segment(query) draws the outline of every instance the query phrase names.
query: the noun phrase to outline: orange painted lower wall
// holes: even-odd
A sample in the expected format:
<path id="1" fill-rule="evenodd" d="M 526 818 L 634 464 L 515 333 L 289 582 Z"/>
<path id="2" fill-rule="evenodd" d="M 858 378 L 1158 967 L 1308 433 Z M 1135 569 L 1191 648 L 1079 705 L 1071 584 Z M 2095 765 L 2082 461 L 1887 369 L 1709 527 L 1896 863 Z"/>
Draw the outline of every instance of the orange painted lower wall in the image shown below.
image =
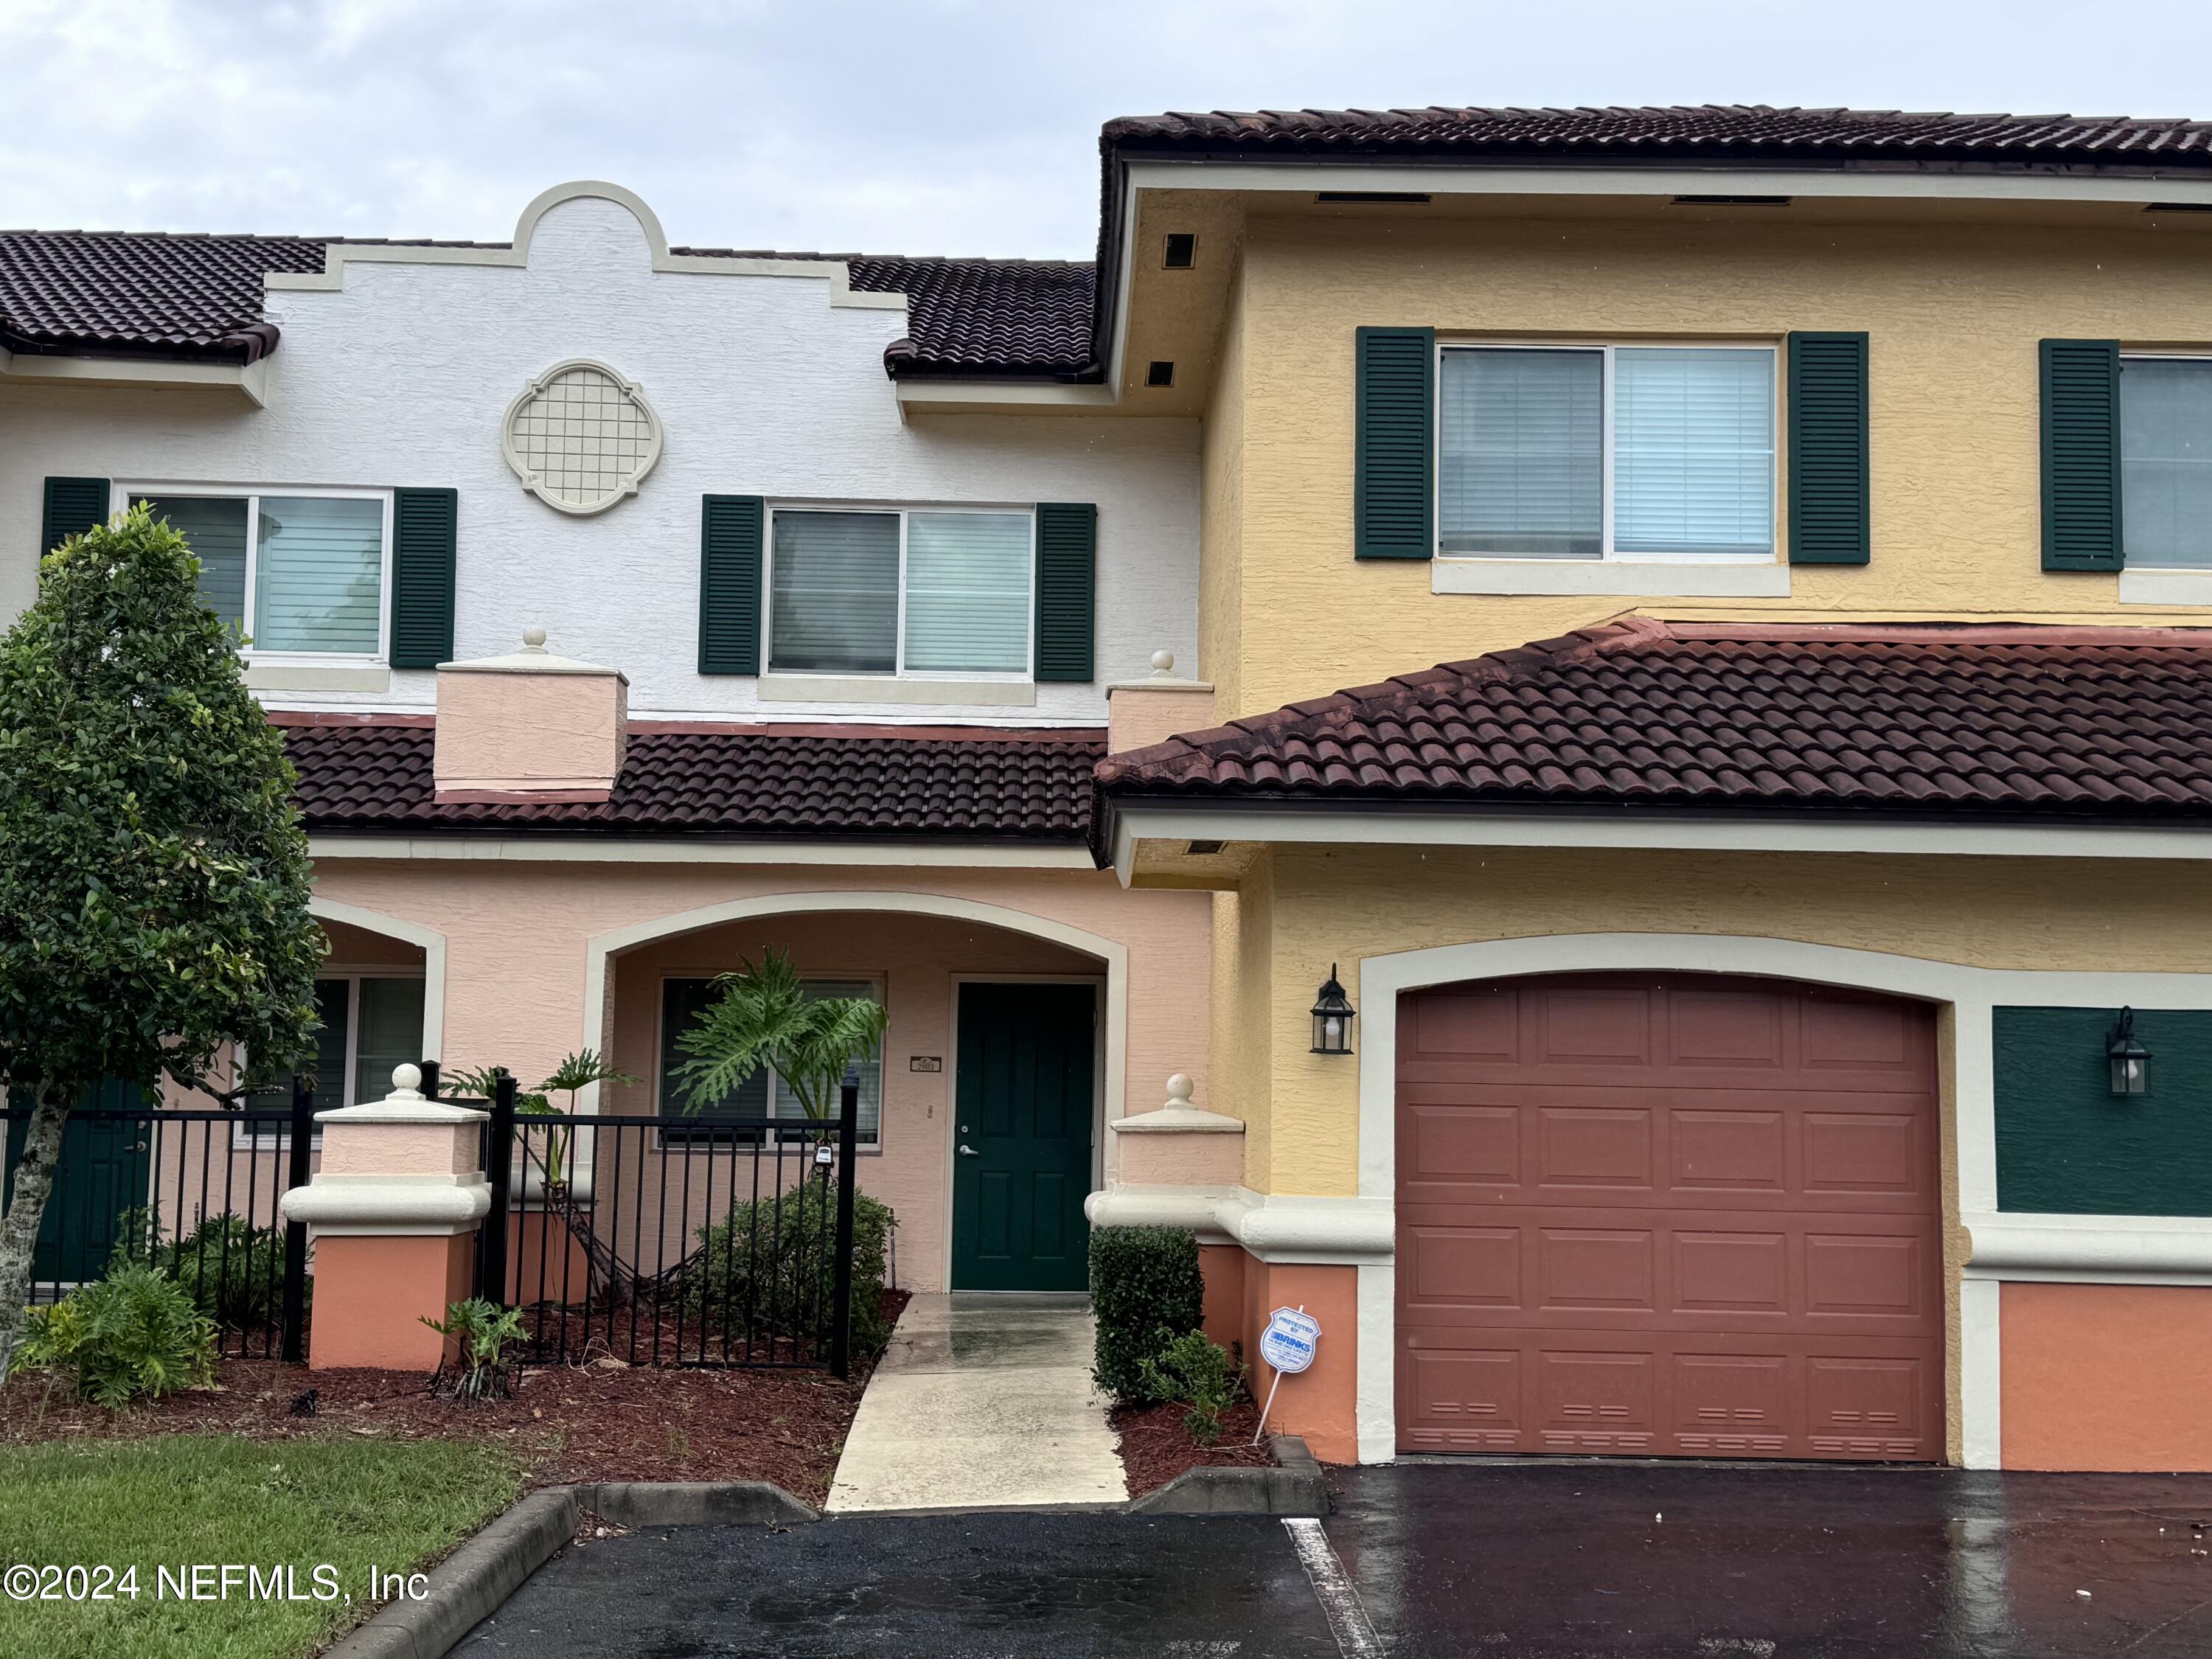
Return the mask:
<path id="1" fill-rule="evenodd" d="M 1249 1259 L 1241 1247 L 1229 1244 L 1200 1246 L 1200 1264 L 1204 1280 L 1203 1329 L 1208 1338 L 1224 1346 L 1241 1346 L 1249 1353 L 1250 1346 L 1245 1328 L 1244 1267 Z"/>
<path id="2" fill-rule="evenodd" d="M 2030 1283 L 2006 1283 L 2001 1287 L 2002 1457 L 2006 1468 L 2087 1472 L 2212 1471 L 2212 1287 Z"/>
<path id="3" fill-rule="evenodd" d="M 1246 1255 L 1241 1275 L 1243 1295 L 1243 1345 L 1255 1398 L 1264 1401 L 1275 1374 L 1259 1356 L 1259 1339 L 1277 1307 L 1301 1308 L 1318 1321 L 1322 1333 L 1315 1362 L 1305 1373 L 1285 1376 L 1268 1419 L 1270 1428 L 1303 1437 L 1316 1458 L 1325 1462 L 1357 1462 L 1357 1269 L 1352 1266 L 1268 1264 Z"/>
<path id="4" fill-rule="evenodd" d="M 423 1317 L 443 1319 L 447 1304 L 470 1296 L 476 1236 L 473 1232 L 446 1237 L 319 1236 L 315 1243 L 314 1295 L 309 1338 L 310 1369 L 377 1368 L 433 1371 L 444 1354 L 445 1340 L 419 1322 Z"/>

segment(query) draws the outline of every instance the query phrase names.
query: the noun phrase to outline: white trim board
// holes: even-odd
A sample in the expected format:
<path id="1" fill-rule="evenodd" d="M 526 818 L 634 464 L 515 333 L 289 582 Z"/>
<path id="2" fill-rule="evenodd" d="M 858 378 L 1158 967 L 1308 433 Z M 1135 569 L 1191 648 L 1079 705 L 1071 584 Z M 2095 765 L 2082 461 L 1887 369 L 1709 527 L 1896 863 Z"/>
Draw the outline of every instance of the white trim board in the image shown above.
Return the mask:
<path id="1" fill-rule="evenodd" d="M 309 914 L 319 919 L 335 921 L 417 945 L 424 951 L 423 975 L 422 1059 L 441 1060 L 447 950 L 445 934 L 426 926 L 313 894 L 308 901 Z M 377 971 L 390 975 L 394 971 L 386 968 Z"/>
<path id="2" fill-rule="evenodd" d="M 2131 177 L 2061 172 L 1893 170 L 1885 168 L 1777 169 L 1675 165 L 1653 167 L 1528 167 L 1431 164 L 1384 165 L 1285 160 L 1267 163 L 1154 157 L 1127 163 L 1131 192 L 1144 189 L 1301 193 L 1336 192 L 1486 196 L 1635 198 L 1710 195 L 1787 196 L 1802 198 L 2089 202 L 2124 205 L 2158 202 L 2212 203 L 2212 182 L 2143 173 Z"/>
<path id="3" fill-rule="evenodd" d="M 653 210 L 635 192 L 607 181 L 580 180 L 557 185 L 542 192 L 523 209 L 510 245 L 433 246 L 382 243 L 333 243 L 326 246 L 325 270 L 319 273 L 267 273 L 264 285 L 270 291 L 336 291 L 343 289 L 345 266 L 353 264 L 404 264 L 526 268 L 531 242 L 540 220 L 555 206 L 580 198 L 603 199 L 623 207 L 636 219 L 648 243 L 653 271 L 686 274 L 805 278 L 825 282 L 830 307 L 904 312 L 908 306 L 904 294 L 860 291 L 851 288 L 849 264 L 841 259 L 800 259 L 671 253 L 665 231 Z"/>
<path id="4" fill-rule="evenodd" d="M 850 843 L 834 841 L 738 842 L 562 834 L 538 836 L 394 836 L 321 835 L 309 837 L 309 856 L 318 862 L 352 860 L 435 860 L 558 863 L 715 864 L 826 866 L 893 868 L 1009 868 L 1093 871 L 1097 866 L 1088 850 L 1070 846 Z"/>
<path id="5" fill-rule="evenodd" d="M 1705 817 L 1581 817 L 1553 812 L 1409 811 L 1384 808 L 1301 811 L 1231 802 L 1206 806 L 1127 802 L 1115 806 L 1111 863 L 1126 885 L 1133 876 L 1137 841 L 1202 839 L 1301 843 L 1680 850 L 2200 860 L 2212 857 L 2212 833 L 2206 830 L 1966 823 L 1778 820 L 1745 816 Z"/>
<path id="6" fill-rule="evenodd" d="M 113 357 L 50 356 L 15 353 L 0 347 L 0 380 L 100 386 L 121 385 L 225 388 L 240 392 L 257 407 L 266 405 L 267 357 L 244 365 L 215 362 Z"/>
<path id="7" fill-rule="evenodd" d="M 1757 936 L 1613 933 L 1504 939 L 1378 954 L 1345 964 L 1360 1017 L 1358 1191 L 1395 1208 L 1397 1000 L 1406 992 L 1462 981 L 1596 970 L 1749 975 L 1877 991 L 1946 1006 L 1952 1011 L 1958 1207 L 1962 1217 L 1993 1217 L 1997 1211 L 1992 1021 L 1998 1004 L 2212 1009 L 2212 975 L 1989 969 L 1929 959 Z M 1361 1326 L 1356 1397 L 1361 1462 L 1389 1462 L 1395 1457 L 1395 1308 L 1387 1263 L 1360 1269 Z M 1963 1455 L 1968 1468 L 1998 1468 L 1999 1381 L 1994 1291 L 1964 1291 L 1959 1364 Z M 2098 1217 L 2081 1226 L 2085 1253 L 2100 1247 Z M 2053 1218 L 2016 1216 L 2007 1219 L 2014 1227 L 2038 1227 Z M 1385 1297 L 1378 1309 L 1369 1306 L 1370 1288 Z"/>

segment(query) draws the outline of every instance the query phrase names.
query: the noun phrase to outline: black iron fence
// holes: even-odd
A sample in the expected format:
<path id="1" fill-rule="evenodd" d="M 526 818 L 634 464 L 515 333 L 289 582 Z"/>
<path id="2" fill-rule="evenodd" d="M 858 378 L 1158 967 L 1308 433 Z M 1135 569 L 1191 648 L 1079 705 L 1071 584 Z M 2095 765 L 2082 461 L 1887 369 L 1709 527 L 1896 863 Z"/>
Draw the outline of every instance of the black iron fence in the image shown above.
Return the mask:
<path id="1" fill-rule="evenodd" d="M 513 1079 L 502 1079 L 489 1107 L 483 1159 L 492 1203 L 479 1238 L 478 1294 L 522 1311 L 528 1361 L 579 1363 L 606 1356 L 633 1364 L 823 1367 L 842 1377 L 848 1370 L 858 1088 L 848 1081 L 836 1121 L 768 1118 L 518 1114 Z"/>
<path id="2" fill-rule="evenodd" d="M 147 1262 L 176 1279 L 217 1328 L 220 1351 L 229 1357 L 303 1359 L 312 1301 L 306 1227 L 284 1222 L 278 1209 L 283 1193 L 309 1180 L 313 1132 L 312 1093 L 295 1085 L 290 1108 L 201 1109 L 89 1108 L 71 1111 L 64 1127 L 62 1153 L 33 1257 L 32 1302 L 50 1303 L 102 1276 L 118 1261 Z M 6 1115 L 7 1170 L 11 1176 L 29 1124 L 27 1109 L 11 1109 Z"/>

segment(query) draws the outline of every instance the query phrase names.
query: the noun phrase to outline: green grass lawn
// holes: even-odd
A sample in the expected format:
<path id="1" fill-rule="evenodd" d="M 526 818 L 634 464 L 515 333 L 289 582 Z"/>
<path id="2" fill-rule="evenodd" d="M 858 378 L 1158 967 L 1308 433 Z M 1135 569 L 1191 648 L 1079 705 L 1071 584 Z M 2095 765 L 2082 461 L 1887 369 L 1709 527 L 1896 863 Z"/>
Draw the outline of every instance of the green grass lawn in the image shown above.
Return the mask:
<path id="1" fill-rule="evenodd" d="M 518 1497 L 519 1468 L 500 1450 L 469 1443 L 332 1437 L 261 1443 L 232 1436 L 73 1440 L 0 1449 L 0 1568 L 20 1563 L 137 1567 L 137 1596 L 92 1604 L 0 1598 L 0 1653 L 52 1659 L 129 1655 L 129 1659 L 289 1659 L 308 1651 L 368 1610 L 370 1567 L 405 1571 L 446 1550 Z M 330 1565 L 347 1601 L 252 1601 L 235 1581 L 227 1600 L 179 1600 L 173 1590 L 179 1569 L 196 1564 L 292 1566 L 299 1595 L 312 1595 L 315 1566 Z M 169 1566 L 172 1592 L 164 1599 L 157 1573 Z"/>

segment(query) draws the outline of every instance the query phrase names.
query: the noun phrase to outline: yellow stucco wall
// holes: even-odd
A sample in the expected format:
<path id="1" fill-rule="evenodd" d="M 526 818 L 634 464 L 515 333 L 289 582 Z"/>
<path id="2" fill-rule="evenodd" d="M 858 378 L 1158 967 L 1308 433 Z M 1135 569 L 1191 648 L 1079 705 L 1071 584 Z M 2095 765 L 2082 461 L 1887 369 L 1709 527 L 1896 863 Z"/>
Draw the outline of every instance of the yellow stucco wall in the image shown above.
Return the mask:
<path id="1" fill-rule="evenodd" d="M 1249 941 L 1267 911 L 1268 976 L 1245 970 L 1225 995 L 1230 1025 L 1270 1033 L 1267 1090 L 1240 1091 L 1236 1109 L 1249 1121 L 1247 1183 L 1258 1190 L 1340 1195 L 1357 1192 L 1358 1066 L 1310 1054 L 1308 1006 L 1332 961 L 1365 1021 L 1383 1012 L 1363 1001 L 1358 964 L 1369 956 L 1479 940 L 1583 933 L 1679 933 L 1771 937 L 1997 969 L 2200 972 L 2212 966 L 2212 870 L 2200 865 L 2091 860 L 1581 850 L 1276 848 L 1262 905 L 1247 890 L 1242 927 Z"/>
<path id="2" fill-rule="evenodd" d="M 1220 377 L 1208 416 L 1206 671 L 1223 688 L 1223 719 L 1565 631 L 1634 607 L 1662 615 L 1921 615 L 2172 621 L 2177 612 L 2119 606 L 2115 576 L 2040 572 L 2037 341 L 2046 337 L 2118 337 L 2130 345 L 2212 347 L 2212 239 L 2136 218 L 2097 226 L 1651 220 L 1393 221 L 1255 217 L 1247 228 L 1236 299 L 1223 321 Z M 1786 600 L 1432 596 L 1426 562 L 1355 562 L 1352 556 L 1354 329 L 1371 325 L 1427 325 L 1470 336 L 1774 340 L 1796 329 L 1869 331 L 1874 557 L 1864 568 L 1796 567 Z M 1228 447 L 1238 459 L 1237 494 L 1218 493 Z"/>

